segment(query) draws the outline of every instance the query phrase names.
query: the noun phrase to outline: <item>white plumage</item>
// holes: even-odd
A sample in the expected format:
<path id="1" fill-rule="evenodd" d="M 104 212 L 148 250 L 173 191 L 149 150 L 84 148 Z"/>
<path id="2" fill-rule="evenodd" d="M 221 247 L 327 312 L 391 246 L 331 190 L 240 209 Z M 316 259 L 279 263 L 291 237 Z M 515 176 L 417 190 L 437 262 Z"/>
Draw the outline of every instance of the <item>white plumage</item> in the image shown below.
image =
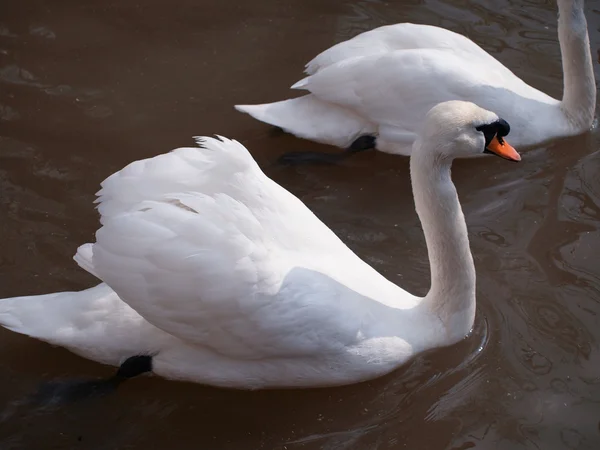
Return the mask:
<path id="1" fill-rule="evenodd" d="M 296 136 L 347 149 L 359 137 L 365 135 L 376 136 L 376 149 L 391 153 L 409 155 L 422 119 L 428 110 L 438 103 L 451 100 L 468 100 L 496 112 L 512 124 L 511 138 L 515 146 L 529 146 L 558 137 L 579 134 L 589 129 L 592 125 L 595 110 L 596 90 L 583 0 L 558 0 L 560 16 L 558 28 L 564 67 L 564 93 L 561 102 L 528 85 L 502 64 L 469 39 L 459 34 L 437 27 L 407 23 L 385 26 L 361 34 L 324 51 L 306 65 L 307 77 L 294 84 L 291 88 L 306 90 L 310 93 L 298 98 L 260 105 L 236 105 L 237 109 L 257 119 L 282 128 Z"/>
<path id="2" fill-rule="evenodd" d="M 386 374 L 417 353 L 430 348 L 452 344 L 467 334 L 473 324 L 475 277 L 462 212 L 449 177 L 444 185 L 437 186 L 438 175 L 450 167 L 437 167 L 424 160 L 413 165 L 414 183 L 420 183 L 425 193 L 417 195 L 417 210 L 430 224 L 423 222 L 436 279 L 431 292 L 423 300 L 397 287 L 361 260 L 294 196 L 267 177 L 242 145 L 229 139 L 200 138 L 200 148 L 180 148 L 169 153 L 133 163 L 103 181 L 97 200 L 102 227 L 97 231 L 95 243 L 81 246 L 74 258 L 80 266 L 104 282 L 88 290 L 0 300 L 0 324 L 9 329 L 65 347 L 85 357 L 116 366 L 133 355 L 152 354 L 153 372 L 164 377 L 239 388 L 324 386 L 350 383 Z M 448 143 L 460 138 L 462 154 L 481 153 L 485 147 L 483 135 L 475 126 L 496 121 L 498 116 L 469 104 L 451 103 L 429 115 L 420 152 L 425 155 L 447 150 Z M 436 246 L 444 247 L 445 257 L 433 251 Z M 444 224 L 438 237 L 431 227 Z M 443 209 L 439 207 L 439 196 L 446 197 Z M 441 238 L 454 244 L 441 244 Z"/>

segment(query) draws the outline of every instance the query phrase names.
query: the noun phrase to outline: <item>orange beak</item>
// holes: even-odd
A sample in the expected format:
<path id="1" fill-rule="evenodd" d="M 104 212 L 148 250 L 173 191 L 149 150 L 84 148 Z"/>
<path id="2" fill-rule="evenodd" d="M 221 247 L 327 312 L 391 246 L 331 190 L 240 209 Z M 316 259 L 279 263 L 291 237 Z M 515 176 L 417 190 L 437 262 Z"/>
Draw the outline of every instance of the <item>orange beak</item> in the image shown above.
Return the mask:
<path id="1" fill-rule="evenodd" d="M 499 156 L 508 160 L 517 162 L 521 160 L 521 157 L 517 151 L 509 144 L 503 138 L 501 143 L 496 135 L 487 147 L 487 150 Z"/>

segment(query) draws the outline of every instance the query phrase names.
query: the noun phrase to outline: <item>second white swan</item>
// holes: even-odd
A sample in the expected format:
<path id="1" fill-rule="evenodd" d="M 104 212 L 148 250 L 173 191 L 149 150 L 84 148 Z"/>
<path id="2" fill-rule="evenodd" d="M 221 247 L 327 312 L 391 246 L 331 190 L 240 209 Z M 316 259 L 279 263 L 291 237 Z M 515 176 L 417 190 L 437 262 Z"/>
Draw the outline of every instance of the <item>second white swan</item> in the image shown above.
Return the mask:
<path id="1" fill-rule="evenodd" d="M 394 154 L 409 155 L 422 118 L 437 103 L 452 100 L 470 101 L 495 112 L 512 124 L 511 141 L 517 147 L 534 145 L 554 138 L 575 135 L 589 130 L 593 123 L 596 104 L 596 88 L 586 19 L 584 12 L 584 0 L 557 0 L 559 12 L 558 35 L 562 56 L 564 85 L 562 100 L 557 100 L 527 84 L 497 60 L 465 36 L 438 27 L 406 23 L 381 27 L 361 34 L 326 50 L 307 64 L 306 72 L 309 76 L 293 85 L 293 89 L 308 90 L 309 94 L 298 98 L 260 105 L 236 105 L 237 109 L 265 122 L 281 128 L 299 137 L 348 149 L 343 155 L 371 148 Z M 301 154 L 285 156 L 291 162 L 295 158 L 310 159 L 311 155 Z"/>

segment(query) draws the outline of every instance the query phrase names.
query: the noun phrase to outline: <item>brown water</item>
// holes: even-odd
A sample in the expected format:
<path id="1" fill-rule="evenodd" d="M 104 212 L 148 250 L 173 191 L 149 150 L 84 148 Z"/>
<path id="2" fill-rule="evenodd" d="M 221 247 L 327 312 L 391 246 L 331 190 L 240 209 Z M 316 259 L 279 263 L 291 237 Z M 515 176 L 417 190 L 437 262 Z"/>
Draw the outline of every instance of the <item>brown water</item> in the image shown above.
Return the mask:
<path id="1" fill-rule="evenodd" d="M 390 279 L 421 295 L 428 287 L 428 263 L 423 237 L 413 206 L 406 158 L 366 152 L 336 167 L 279 168 L 271 163 L 284 151 L 329 149 L 287 136 L 271 138 L 268 127 L 232 110 L 232 104 L 271 101 L 288 96 L 288 87 L 300 77 L 304 63 L 330 45 L 382 24 L 409 21 L 439 25 L 468 35 L 530 83 L 558 97 L 563 86 L 556 30 L 556 4 L 551 0 L 438 1 L 246 0 L 97 1 L 85 0 L 3 0 L 0 11 L 0 297 L 86 288 L 96 282 L 70 259 L 79 244 L 90 241 L 99 223 L 92 202 L 100 181 L 129 162 L 192 143 L 193 135 L 219 133 L 245 142 L 269 175 L 297 195 L 360 255 Z M 418 357 L 405 368 L 379 380 L 343 388 L 299 391 L 235 392 L 153 378 L 133 379 L 112 396 L 68 405 L 34 406 L 24 401 L 42 381 L 67 376 L 98 377 L 110 374 L 113 369 L 82 359 L 61 349 L 0 329 L 0 449 L 366 449 L 599 449 L 600 437 L 600 136 L 596 132 L 526 152 L 518 166 L 494 158 L 456 162 L 453 173 L 467 219 L 478 273 L 478 310 L 475 333 L 460 344 Z M 600 43 L 599 2 L 587 0 L 587 15 L 594 54 Z"/>

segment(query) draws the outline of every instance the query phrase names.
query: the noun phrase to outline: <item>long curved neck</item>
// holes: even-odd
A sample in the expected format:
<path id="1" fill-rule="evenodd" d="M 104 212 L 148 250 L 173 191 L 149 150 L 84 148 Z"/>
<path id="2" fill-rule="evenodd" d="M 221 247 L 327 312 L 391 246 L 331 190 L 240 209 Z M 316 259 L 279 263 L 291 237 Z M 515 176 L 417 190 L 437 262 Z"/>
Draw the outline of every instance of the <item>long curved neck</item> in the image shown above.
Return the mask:
<path id="1" fill-rule="evenodd" d="M 584 10 L 584 0 L 558 0 L 559 17 L 558 24 L 558 35 L 561 49 L 564 78 L 564 87 L 562 103 L 562 109 L 572 123 L 579 131 L 583 131 L 592 125 L 596 104 L 596 88 L 587 25 Z"/>
<path id="2" fill-rule="evenodd" d="M 474 263 L 470 249 L 466 224 L 455 187 L 450 176 L 450 161 L 434 158 L 435 152 L 420 148 L 422 143 L 415 143 L 410 163 L 411 179 L 417 214 L 420 219 L 426 240 L 431 270 L 431 287 L 423 302 L 441 321 L 449 332 L 458 334 L 462 337 L 472 328 L 475 312 L 475 297 L 476 279 Z"/>

